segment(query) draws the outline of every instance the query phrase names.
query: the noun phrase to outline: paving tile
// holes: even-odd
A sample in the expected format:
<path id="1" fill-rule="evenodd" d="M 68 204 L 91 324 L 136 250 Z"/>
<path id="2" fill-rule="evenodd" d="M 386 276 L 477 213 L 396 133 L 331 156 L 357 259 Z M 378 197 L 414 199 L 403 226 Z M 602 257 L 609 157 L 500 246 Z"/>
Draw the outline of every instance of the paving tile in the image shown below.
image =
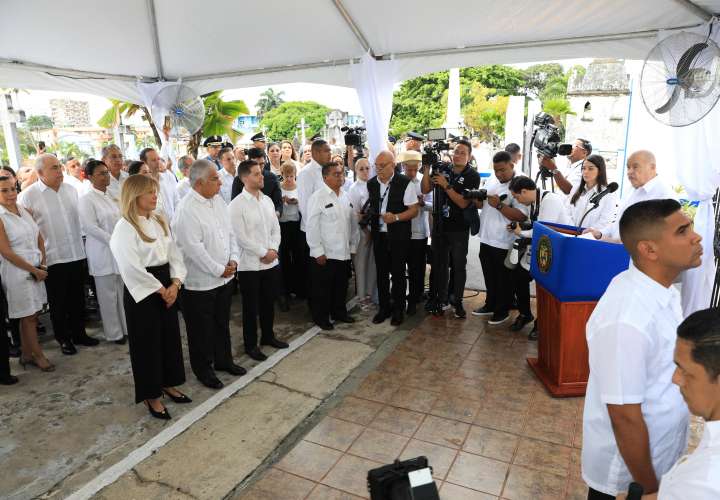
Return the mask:
<path id="1" fill-rule="evenodd" d="M 274 466 L 281 470 L 315 481 L 319 481 L 334 465 L 343 454 L 338 451 L 306 441 L 301 441 Z"/>
<path id="2" fill-rule="evenodd" d="M 519 441 L 519 437 L 512 434 L 477 426 L 471 426 L 469 434 L 463 447 L 463 451 L 510 463 Z"/>
<path id="3" fill-rule="evenodd" d="M 568 486 L 566 495 L 564 500 L 586 500 L 588 493 L 588 487 L 584 482 L 580 481 L 575 481 L 571 480 Z"/>
<path id="4" fill-rule="evenodd" d="M 557 500 L 563 498 L 567 481 L 566 478 L 552 474 L 545 473 L 513 465 L 510 470 L 507 482 L 502 494 L 502 498 L 510 500 Z"/>
<path id="5" fill-rule="evenodd" d="M 356 398 L 351 396 L 347 396 L 334 408 L 329 413 L 330 416 L 356 423 L 365 426 L 371 422 L 383 407 L 382 404 L 372 401 Z"/>
<path id="6" fill-rule="evenodd" d="M 582 481 L 581 459 L 581 449 L 576 448 L 572 448 L 570 457 L 569 476 L 570 478 L 575 480 Z"/>
<path id="7" fill-rule="evenodd" d="M 487 391 L 482 382 L 478 380 L 464 377 L 457 375 L 450 379 L 444 388 L 443 393 L 449 395 L 460 397 L 475 401 L 482 402 L 487 398 Z"/>
<path id="8" fill-rule="evenodd" d="M 423 423 L 416 433 L 415 438 L 453 448 L 460 448 L 464 441 L 466 435 L 469 428 L 469 424 L 428 415 Z"/>
<path id="9" fill-rule="evenodd" d="M 355 500 L 363 498 L 355 495 L 320 484 L 319 483 L 306 499 L 307 500 Z"/>
<path id="10" fill-rule="evenodd" d="M 449 472 L 446 481 L 457 485 L 498 496 L 502 489 L 505 478 L 509 465 L 505 463 L 479 456 L 463 452 L 460 452 Z"/>
<path id="11" fill-rule="evenodd" d="M 355 441 L 348 451 L 348 453 L 372 460 L 382 463 L 392 463 L 400 454 L 409 438 L 374 429 L 367 428 Z"/>
<path id="12" fill-rule="evenodd" d="M 390 375 L 379 372 L 375 372 L 368 375 L 368 376 L 355 391 L 354 396 L 361 398 L 384 403 L 388 402 L 396 392 L 399 386 L 396 379 Z"/>
<path id="13" fill-rule="evenodd" d="M 420 412 L 427 413 L 432 407 L 438 396 L 436 393 L 407 387 L 401 387 L 390 400 L 389 404 L 395 406 Z"/>
<path id="14" fill-rule="evenodd" d="M 550 473 L 557 474 L 564 477 L 568 475 L 571 457 L 572 448 L 555 444 L 525 438 L 520 441 L 517 453 L 513 461 L 514 464 Z"/>
<path id="15" fill-rule="evenodd" d="M 385 406 L 377 415 L 373 421 L 368 425 L 373 428 L 384 431 L 411 437 L 420 426 L 425 416 L 425 414 L 391 406 Z"/>
<path id="16" fill-rule="evenodd" d="M 407 377 L 403 380 L 403 384 L 407 387 L 415 388 L 433 392 L 443 392 L 447 379 L 445 372 L 446 368 L 442 368 L 440 372 L 434 369 L 427 369 L 426 367 L 422 367 L 416 370 L 412 375 Z"/>
<path id="17" fill-rule="evenodd" d="M 367 489 L 367 474 L 369 470 L 382 466 L 382 464 L 358 457 L 350 455 L 344 455 L 340 460 L 326 476 L 321 483 L 327 486 L 360 496 L 367 499 L 369 496 Z"/>
<path id="18" fill-rule="evenodd" d="M 480 407 L 473 424 L 515 434 L 519 434 L 524 430 L 525 421 L 527 417 L 525 409 L 519 411 L 499 410 L 492 407 Z"/>
<path id="19" fill-rule="evenodd" d="M 444 479 L 450 467 L 458 452 L 457 450 L 422 441 L 411 439 L 407 445 L 401 456 L 402 460 L 413 458 L 420 456 L 426 456 L 433 471 L 433 476 L 437 479 Z"/>
<path id="20" fill-rule="evenodd" d="M 326 416 L 305 438 L 305 440 L 342 451 L 346 451 L 357 437 L 363 431 L 364 427 L 353 423 Z"/>
<path id="21" fill-rule="evenodd" d="M 535 394 L 534 398 L 530 407 L 531 414 L 538 415 L 546 415 L 568 419 L 576 419 L 578 414 L 577 402 L 571 398 L 553 398 L 544 391 Z"/>
<path id="22" fill-rule="evenodd" d="M 498 497 L 466 488 L 447 482 L 442 485 L 440 492 L 440 500 L 496 500 Z"/>
<path id="23" fill-rule="evenodd" d="M 433 407 L 430 411 L 431 414 L 449 419 L 463 421 L 461 422 L 472 423 L 481 405 L 479 401 L 469 399 L 457 396 L 447 395 L 449 396 L 440 396 Z"/>
<path id="24" fill-rule="evenodd" d="M 582 420 L 578 420 L 580 421 L 576 421 L 575 430 L 572 443 L 573 447 L 580 449 L 582 448 L 583 430 Z"/>
<path id="25" fill-rule="evenodd" d="M 242 496 L 242 500 L 274 500 L 278 499 L 289 500 L 303 500 L 313 488 L 316 483 L 284 472 L 277 469 L 271 468 L 265 473 L 263 477 L 250 487 Z"/>
<path id="26" fill-rule="evenodd" d="M 537 439 L 567 446 L 572 446 L 573 439 L 574 435 L 575 421 L 544 415 L 533 415 L 528 417 L 528 424 L 524 431 L 525 436 Z"/>

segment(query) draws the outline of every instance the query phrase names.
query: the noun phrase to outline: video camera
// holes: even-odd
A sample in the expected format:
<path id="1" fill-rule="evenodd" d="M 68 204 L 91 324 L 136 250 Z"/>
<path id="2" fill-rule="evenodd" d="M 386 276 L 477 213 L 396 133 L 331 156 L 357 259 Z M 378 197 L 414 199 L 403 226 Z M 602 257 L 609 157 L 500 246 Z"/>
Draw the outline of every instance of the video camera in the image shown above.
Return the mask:
<path id="1" fill-rule="evenodd" d="M 511 230 L 515 230 L 518 226 L 519 225 L 521 230 L 525 231 L 533 229 L 533 222 L 531 221 L 521 221 L 523 222 L 512 221 L 508 226 Z"/>
<path id="2" fill-rule="evenodd" d="M 548 114 L 543 112 L 535 116 L 533 124 L 535 127 L 532 144 L 540 155 L 549 158 L 553 158 L 559 155 L 566 156 L 570 154 L 572 150 L 572 144 L 560 143 L 560 135 L 552 117 Z"/>
<path id="3" fill-rule="evenodd" d="M 487 189 L 475 189 L 473 190 L 465 190 L 462 195 L 465 200 L 485 201 L 488 196 Z"/>
<path id="4" fill-rule="evenodd" d="M 432 175 L 436 174 L 442 164 L 440 157 L 441 151 L 450 151 L 450 144 L 446 142 L 447 136 L 446 129 L 442 128 L 436 129 L 428 129 L 428 140 L 432 142 L 423 148 L 422 160 L 422 164 L 431 166 Z"/>
<path id="5" fill-rule="evenodd" d="M 362 147 L 365 141 L 365 127 L 351 127 L 345 126 L 341 128 L 341 132 L 345 132 L 344 139 L 345 146 Z"/>

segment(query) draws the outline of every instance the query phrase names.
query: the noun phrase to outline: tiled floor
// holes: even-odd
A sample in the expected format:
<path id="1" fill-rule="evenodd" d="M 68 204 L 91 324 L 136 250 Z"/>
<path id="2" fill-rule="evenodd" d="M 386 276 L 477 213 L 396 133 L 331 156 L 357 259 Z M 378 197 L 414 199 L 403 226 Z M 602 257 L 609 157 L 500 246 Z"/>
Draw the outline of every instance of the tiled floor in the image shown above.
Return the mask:
<path id="1" fill-rule="evenodd" d="M 448 500 L 486 500 L 490 499 L 531 500 L 585 499 L 588 491 L 580 477 L 580 454 L 583 398 L 552 399 L 528 369 L 525 359 L 536 352 L 536 343 L 526 341 L 527 328 L 523 333 L 510 333 L 505 325 L 490 328 L 484 320 L 469 315 L 466 321 L 457 320 L 446 314 L 445 319 L 427 317 L 363 382 L 354 393 L 346 397 L 301 441 L 244 494 L 243 499 L 346 499 L 367 498 L 366 477 L 368 470 L 392 462 L 395 458 L 428 457 L 442 498 Z M 466 309 L 480 305 L 482 297 L 467 300 Z"/>

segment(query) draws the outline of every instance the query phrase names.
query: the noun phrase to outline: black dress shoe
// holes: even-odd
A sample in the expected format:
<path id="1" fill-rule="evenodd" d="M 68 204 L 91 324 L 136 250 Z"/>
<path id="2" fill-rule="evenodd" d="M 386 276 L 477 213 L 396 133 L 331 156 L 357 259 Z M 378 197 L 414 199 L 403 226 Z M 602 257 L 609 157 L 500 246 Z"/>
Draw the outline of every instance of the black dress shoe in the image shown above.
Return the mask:
<path id="1" fill-rule="evenodd" d="M 261 345 L 265 346 L 269 346 L 273 347 L 277 349 L 284 349 L 289 347 L 289 344 L 280 340 L 275 337 L 272 337 L 268 339 L 261 339 Z"/>
<path id="2" fill-rule="evenodd" d="M 352 324 L 353 323 L 355 323 L 356 319 L 348 315 L 342 317 L 333 318 L 336 322 Z"/>
<path id="3" fill-rule="evenodd" d="M 179 395 L 174 395 L 169 392 L 165 390 L 161 391 L 176 403 L 182 404 L 191 403 L 192 399 L 187 396 L 179 391 L 177 391 Z"/>
<path id="4" fill-rule="evenodd" d="M 127 342 L 127 336 L 123 336 L 122 338 L 114 341 L 113 342 L 118 345 L 125 345 Z"/>
<path id="5" fill-rule="evenodd" d="M 282 296 L 277 299 L 277 300 L 280 311 L 284 312 L 288 312 L 290 310 L 289 303 L 286 297 Z"/>
<path id="6" fill-rule="evenodd" d="M 320 328 L 323 330 L 327 331 L 334 330 L 334 326 L 332 323 L 328 322 L 316 322 L 315 324 Z"/>
<path id="7" fill-rule="evenodd" d="M 72 342 L 67 341 L 65 342 L 61 342 L 60 347 L 61 345 L 61 352 L 66 355 L 75 355 L 77 352 L 77 350 Z"/>
<path id="8" fill-rule="evenodd" d="M 73 343 L 77 345 L 88 346 L 86 347 L 96 346 L 99 344 L 99 340 L 95 338 L 93 338 L 87 335 L 77 338 L 73 339 Z"/>
<path id="9" fill-rule="evenodd" d="M 215 367 L 215 370 L 225 372 L 235 376 L 241 376 L 247 373 L 246 369 L 234 363 L 232 363 L 224 367 Z"/>
<path id="10" fill-rule="evenodd" d="M 12 375 L 8 374 L 6 375 L 0 376 L 0 385 L 13 385 L 19 382 L 19 379 Z"/>
<path id="11" fill-rule="evenodd" d="M 510 330 L 515 332 L 519 331 L 525 327 L 529 323 L 533 321 L 533 316 L 526 316 L 521 314 L 517 316 L 516 320 L 514 322 L 510 327 Z"/>
<path id="12" fill-rule="evenodd" d="M 406 311 L 408 316 L 412 316 L 416 314 L 417 310 L 416 304 L 413 302 L 408 302 Z"/>
<path id="13" fill-rule="evenodd" d="M 373 317 L 372 322 L 375 324 L 379 324 L 383 322 L 389 317 L 390 317 L 390 313 L 381 310 Z"/>
<path id="14" fill-rule="evenodd" d="M 145 400 L 145 404 L 149 411 L 151 415 L 155 418 L 161 419 L 164 420 L 169 420 L 172 418 L 171 417 L 167 409 L 168 408 L 165 408 L 161 411 L 157 411 L 153 409 L 151 405 L 146 401 Z"/>
<path id="15" fill-rule="evenodd" d="M 394 326 L 398 326 L 403 323 L 404 319 L 404 316 L 402 312 L 396 312 L 392 314 L 391 325 Z"/>
<path id="16" fill-rule="evenodd" d="M 224 387 L 224 384 L 218 378 L 213 376 L 214 377 L 210 377 L 198 378 L 198 379 L 202 384 L 209 388 L 214 389 L 220 389 Z"/>
<path id="17" fill-rule="evenodd" d="M 255 360 L 258 361 L 263 361 L 267 360 L 267 356 L 258 348 L 257 347 L 249 351 L 246 351 L 246 353 L 250 358 Z"/>

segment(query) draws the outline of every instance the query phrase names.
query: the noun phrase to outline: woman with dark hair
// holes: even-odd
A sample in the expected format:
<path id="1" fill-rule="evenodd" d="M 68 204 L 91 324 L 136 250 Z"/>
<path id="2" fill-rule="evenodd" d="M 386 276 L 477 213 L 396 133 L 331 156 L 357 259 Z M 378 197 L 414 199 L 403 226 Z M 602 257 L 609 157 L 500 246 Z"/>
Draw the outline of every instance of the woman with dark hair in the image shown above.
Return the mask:
<path id="1" fill-rule="evenodd" d="M 20 323 L 18 319 L 12 319 L 8 318 L 7 311 L 8 306 L 7 301 L 3 294 L 2 300 L 4 301 L 4 306 L 0 306 L 5 308 L 5 313 L 4 317 L 7 321 L 7 322 L 0 320 L 0 327 L 4 327 L 6 324 L 11 334 L 11 342 L 8 348 L 9 356 L 17 358 L 20 357 L 21 350 L 20 347 L 21 343 L 20 336 Z M 15 170 L 9 166 L 5 165 L 0 168 L 0 176 L 6 176 L 15 180 L 16 189 L 18 194 L 21 192 L 21 184 L 17 177 Z M 38 333 L 44 333 L 44 327 L 38 322 Z"/>
<path id="2" fill-rule="evenodd" d="M 291 161 L 295 166 L 297 171 L 296 175 L 304 165 L 298 160 L 298 156 L 296 151 L 292 142 L 287 140 L 283 140 L 280 144 L 281 152 L 281 165 L 286 162 Z"/>
<path id="3" fill-rule="evenodd" d="M 602 156 L 593 153 L 585 159 L 582 166 L 582 179 L 576 190 L 572 193 L 569 203 L 570 214 L 574 225 L 579 225 L 582 220 L 583 227 L 604 227 L 614 221 L 617 211 L 617 196 L 615 192 L 605 195 L 600 201 L 597 209 L 589 202 L 593 196 L 606 188 L 608 184 L 607 179 L 606 165 Z"/>
<path id="4" fill-rule="evenodd" d="M 272 173 L 278 176 L 279 180 L 282 181 L 281 163 L 281 149 L 279 143 L 270 143 L 267 148 L 267 154 L 270 164 L 270 169 Z"/>
<path id="5" fill-rule="evenodd" d="M 89 274 L 94 278 L 105 339 L 118 344 L 125 344 L 127 332 L 123 303 L 123 283 L 109 245 L 113 230 L 120 217 L 119 206 L 109 193 L 110 175 L 109 169 L 104 162 L 92 159 L 85 164 L 85 177 L 93 186 L 79 199 L 79 216 L 82 230 L 86 237 L 86 251 Z"/>
<path id="6" fill-rule="evenodd" d="M 128 173 L 130 176 L 135 175 L 143 175 L 150 176 L 150 170 L 148 166 L 144 162 L 135 160 L 130 163 L 128 167 Z"/>

